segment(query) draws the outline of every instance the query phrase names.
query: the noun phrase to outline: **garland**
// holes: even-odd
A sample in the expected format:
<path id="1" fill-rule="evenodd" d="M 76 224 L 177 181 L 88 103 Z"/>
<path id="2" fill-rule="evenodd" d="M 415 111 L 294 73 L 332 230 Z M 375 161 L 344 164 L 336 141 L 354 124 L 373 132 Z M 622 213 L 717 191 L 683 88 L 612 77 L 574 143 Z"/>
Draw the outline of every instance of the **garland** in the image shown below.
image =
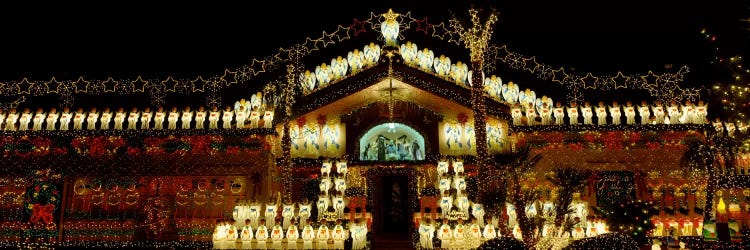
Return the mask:
<path id="1" fill-rule="evenodd" d="M 31 215 L 29 221 L 32 223 L 38 223 L 40 220 L 46 224 L 50 224 L 54 223 L 54 219 L 53 212 L 59 208 L 60 200 L 61 202 L 60 195 L 55 185 L 44 181 L 35 181 L 26 191 L 24 198 L 24 208 L 27 213 Z"/>

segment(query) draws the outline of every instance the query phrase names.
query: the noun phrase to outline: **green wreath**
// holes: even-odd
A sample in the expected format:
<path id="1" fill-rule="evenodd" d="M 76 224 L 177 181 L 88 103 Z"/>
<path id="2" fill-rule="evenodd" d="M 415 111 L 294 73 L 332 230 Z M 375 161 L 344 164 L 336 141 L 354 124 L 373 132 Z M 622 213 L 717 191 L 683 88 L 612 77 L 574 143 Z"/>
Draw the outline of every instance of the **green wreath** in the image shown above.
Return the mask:
<path id="1" fill-rule="evenodd" d="M 54 210 L 58 209 L 59 205 L 61 201 L 60 197 L 60 193 L 57 189 L 55 185 L 47 182 L 40 181 L 36 181 L 31 186 L 27 188 L 24 198 L 24 208 L 27 213 L 33 214 L 33 209 L 35 204 L 42 205 L 42 206 L 50 204 L 54 206 Z"/>

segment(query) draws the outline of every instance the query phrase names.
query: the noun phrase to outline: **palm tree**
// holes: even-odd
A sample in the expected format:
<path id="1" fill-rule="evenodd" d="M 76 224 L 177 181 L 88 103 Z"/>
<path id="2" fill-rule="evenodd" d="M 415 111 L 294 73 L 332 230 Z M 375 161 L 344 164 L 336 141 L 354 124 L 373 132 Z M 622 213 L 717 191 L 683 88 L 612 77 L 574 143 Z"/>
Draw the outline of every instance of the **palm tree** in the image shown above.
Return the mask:
<path id="1" fill-rule="evenodd" d="M 530 157 L 530 150 L 528 146 L 520 149 L 513 153 L 505 155 L 500 155 L 495 158 L 496 169 L 500 170 L 507 184 L 507 187 L 510 192 L 509 197 L 511 202 L 516 208 L 517 219 L 522 233 L 523 240 L 527 247 L 533 248 L 538 240 L 538 235 L 533 230 L 537 228 L 541 229 L 542 222 L 538 221 L 539 215 L 535 218 L 528 218 L 525 208 L 530 204 L 538 200 L 538 193 L 527 190 L 522 190 L 522 185 L 525 178 L 524 175 L 530 172 L 543 157 L 539 154 Z"/>
<path id="2" fill-rule="evenodd" d="M 713 207 L 713 197 L 717 184 L 716 170 L 713 166 L 716 153 L 716 149 L 710 145 L 701 140 L 694 140 L 688 143 L 688 147 L 680 160 L 680 165 L 686 174 L 693 171 L 707 171 L 708 177 L 706 191 L 706 202 L 703 214 L 704 219 L 706 218 L 710 218 Z"/>
<path id="3" fill-rule="evenodd" d="M 576 169 L 570 166 L 565 166 L 556 164 L 553 175 L 547 177 L 547 180 L 559 188 L 557 199 L 555 202 L 555 219 L 554 221 L 556 228 L 562 227 L 567 215 L 573 212 L 569 207 L 572 202 L 573 194 L 584 188 L 587 183 L 587 181 L 591 174 L 591 170 L 582 170 Z M 574 225 L 565 222 L 565 227 Z M 570 228 L 566 228 L 562 231 L 566 231 Z"/>

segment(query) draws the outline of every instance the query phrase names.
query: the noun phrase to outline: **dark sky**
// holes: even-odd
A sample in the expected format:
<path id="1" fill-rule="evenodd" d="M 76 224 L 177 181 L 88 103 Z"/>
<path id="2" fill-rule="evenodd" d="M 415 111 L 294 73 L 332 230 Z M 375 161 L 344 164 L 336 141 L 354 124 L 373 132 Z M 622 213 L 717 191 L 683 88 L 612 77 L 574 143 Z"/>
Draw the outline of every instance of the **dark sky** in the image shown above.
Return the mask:
<path id="1" fill-rule="evenodd" d="M 514 51 L 537 58 L 545 63 L 588 72 L 612 73 L 621 70 L 635 74 L 649 70 L 664 71 L 664 64 L 687 65 L 696 68 L 696 79 L 703 79 L 705 65 L 711 60 L 711 49 L 718 44 L 723 55 L 729 56 L 750 51 L 750 24 L 739 19 L 750 18 L 750 4 L 739 1 L 598 1 L 591 3 L 572 1 L 456 1 L 413 1 L 399 0 L 377 1 L 278 1 L 263 1 L 257 6 L 246 4 L 181 3 L 173 6 L 127 4 L 107 6 L 91 5 L 58 5 L 5 7 L 0 18 L 1 43 L 0 50 L 0 81 L 17 80 L 27 77 L 37 80 L 62 79 L 118 77 L 184 75 L 190 76 L 219 74 L 226 68 L 236 68 L 256 58 L 267 56 L 277 49 L 302 41 L 308 36 L 318 36 L 325 30 L 333 30 L 338 24 L 351 25 L 354 18 L 366 19 L 370 12 L 381 13 L 391 8 L 398 12 L 412 11 L 413 17 L 429 17 L 432 23 L 449 20 L 451 10 L 464 16 L 470 6 L 495 7 L 500 13 L 494 42 L 508 45 Z M 717 42 L 709 45 L 699 32 L 704 27 L 717 34 Z M 320 62 L 331 60 L 321 58 Z"/>

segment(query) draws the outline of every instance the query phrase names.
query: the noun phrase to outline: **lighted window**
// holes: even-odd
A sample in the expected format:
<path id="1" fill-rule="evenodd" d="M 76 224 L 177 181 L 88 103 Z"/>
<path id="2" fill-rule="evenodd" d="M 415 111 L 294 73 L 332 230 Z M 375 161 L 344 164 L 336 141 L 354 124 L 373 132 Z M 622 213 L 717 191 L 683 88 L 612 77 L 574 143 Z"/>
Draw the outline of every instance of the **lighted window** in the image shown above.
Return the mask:
<path id="1" fill-rule="evenodd" d="M 377 161 L 403 161 L 424 160 L 425 154 L 425 146 L 423 136 L 409 126 L 399 123 L 383 123 L 372 128 L 363 135 L 360 139 L 360 160 Z"/>

